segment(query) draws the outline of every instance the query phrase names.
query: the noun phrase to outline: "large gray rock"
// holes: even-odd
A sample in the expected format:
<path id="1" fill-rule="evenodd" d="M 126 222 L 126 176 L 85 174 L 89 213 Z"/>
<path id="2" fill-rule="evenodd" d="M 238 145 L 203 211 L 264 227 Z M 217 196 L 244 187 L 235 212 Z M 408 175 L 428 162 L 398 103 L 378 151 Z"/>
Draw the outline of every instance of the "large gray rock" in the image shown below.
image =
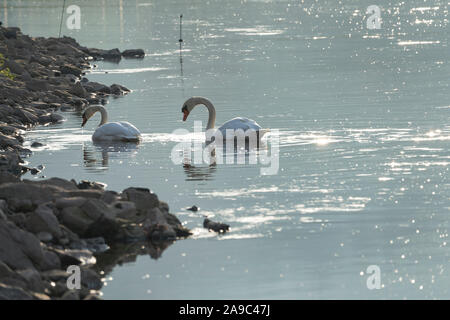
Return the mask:
<path id="1" fill-rule="evenodd" d="M 95 220 L 85 213 L 81 208 L 77 207 L 65 207 L 62 211 L 60 215 L 60 219 L 61 223 L 68 227 L 72 231 L 79 235 L 83 235 L 89 227 Z"/>
<path id="2" fill-rule="evenodd" d="M 7 183 L 0 185 L 0 199 L 7 199 L 8 201 L 12 199 L 21 200 L 28 200 L 37 205 L 43 203 L 51 201 L 59 197 L 60 193 L 66 191 L 66 190 L 56 186 L 52 185 L 39 184 L 27 183 L 20 182 L 18 183 Z"/>
<path id="3" fill-rule="evenodd" d="M 42 80 L 33 79 L 31 80 L 26 82 L 26 88 L 32 91 L 39 91 L 37 92 L 48 91 L 49 89 L 48 84 L 46 81 Z"/>
<path id="4" fill-rule="evenodd" d="M 33 234 L 20 229 L 14 224 L 8 221 L 0 220 L 0 261 L 2 261 L 12 268 L 15 269 L 40 268 L 45 268 L 47 264 L 45 260 L 44 253 L 41 247 L 40 242 Z"/>
<path id="5" fill-rule="evenodd" d="M 46 205 L 42 204 L 33 212 L 29 214 L 26 223 L 26 228 L 30 231 L 36 234 L 42 232 L 46 232 L 50 233 L 53 237 L 60 238 L 62 235 L 62 231 L 59 224 L 58 220 L 53 213 L 53 210 Z"/>
<path id="6" fill-rule="evenodd" d="M 24 289 L 17 287 L 10 286 L 0 283 L 0 300 L 35 300 L 36 298 L 31 294 L 25 291 Z"/>
<path id="7" fill-rule="evenodd" d="M 134 202 L 138 211 L 145 212 L 149 209 L 156 208 L 154 207 L 159 207 L 159 202 L 158 198 L 156 194 L 150 192 L 150 190 L 143 188 L 127 188 L 122 192 L 122 196 L 123 200 L 130 201 Z"/>

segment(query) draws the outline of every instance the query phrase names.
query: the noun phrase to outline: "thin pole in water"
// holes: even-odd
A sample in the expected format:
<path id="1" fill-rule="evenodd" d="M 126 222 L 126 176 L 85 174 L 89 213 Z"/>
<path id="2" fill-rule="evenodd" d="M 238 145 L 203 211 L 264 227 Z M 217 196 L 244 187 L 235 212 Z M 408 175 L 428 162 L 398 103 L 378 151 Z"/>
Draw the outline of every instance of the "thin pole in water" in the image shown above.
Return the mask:
<path id="1" fill-rule="evenodd" d="M 183 69 L 182 62 L 183 64 L 182 57 L 182 45 L 183 41 L 182 36 L 182 20 L 183 16 L 184 15 L 180 14 L 180 30 L 179 47 L 180 57 L 181 71 L 181 75 L 183 75 Z"/>
<path id="2" fill-rule="evenodd" d="M 63 3 L 62 11 L 61 16 L 60 26 L 59 30 L 59 34 L 58 38 L 62 37 L 61 36 L 61 34 L 63 19 L 64 15 L 65 3 L 66 1 L 64 0 Z"/>

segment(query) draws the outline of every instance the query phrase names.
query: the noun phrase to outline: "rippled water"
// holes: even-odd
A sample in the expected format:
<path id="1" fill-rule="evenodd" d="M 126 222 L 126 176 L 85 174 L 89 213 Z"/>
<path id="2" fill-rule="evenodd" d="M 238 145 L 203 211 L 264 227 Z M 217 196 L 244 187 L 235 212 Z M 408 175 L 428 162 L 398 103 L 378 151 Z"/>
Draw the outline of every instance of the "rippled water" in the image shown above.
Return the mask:
<path id="1" fill-rule="evenodd" d="M 83 131 L 79 113 L 64 113 L 67 121 L 59 125 L 39 128 L 27 134 L 27 142 L 39 141 L 47 144 L 28 159 L 32 165 L 46 165 L 42 175 L 103 181 L 110 189 L 121 190 L 131 185 L 151 187 L 194 232 L 194 237 L 171 244 L 156 261 L 144 253 L 131 262 L 115 267 L 105 280 L 104 297 L 149 299 L 234 298 L 449 298 L 450 268 L 448 236 L 450 205 L 449 197 L 450 139 L 449 113 L 450 105 L 448 49 L 448 1 L 375 1 L 381 7 L 382 25 L 380 30 L 367 30 L 365 10 L 373 1 L 185 1 L 78 1 L 82 11 L 82 28 L 78 31 L 62 30 L 86 46 L 106 48 L 145 48 L 145 60 L 123 60 L 118 64 L 103 62 L 88 75 L 88 79 L 108 84 L 120 83 L 134 90 L 127 97 L 111 100 L 107 106 L 110 120 L 129 120 L 143 132 L 144 141 L 139 145 L 96 146 L 89 140 L 99 118 L 90 121 Z M 279 172 L 275 175 L 260 175 L 261 163 L 184 167 L 170 162 L 170 152 L 184 138 L 173 131 L 182 128 L 192 130 L 194 120 L 206 120 L 206 109 L 196 109 L 185 124 L 180 109 L 185 99 L 194 95 L 209 97 L 217 108 L 217 124 L 239 115 L 255 119 L 262 127 L 280 130 Z M 58 36 L 60 2 L 7 1 L 7 24 L 21 26 L 24 32 L 34 35 Z M 231 224 L 231 232 L 218 237 L 202 228 L 203 215 Z M 366 268 L 371 265 L 380 266 L 382 289 L 368 290 Z M 183 12 L 183 71 L 180 66 L 178 16 Z M 193 203 L 202 209 L 196 213 L 185 211 Z"/>

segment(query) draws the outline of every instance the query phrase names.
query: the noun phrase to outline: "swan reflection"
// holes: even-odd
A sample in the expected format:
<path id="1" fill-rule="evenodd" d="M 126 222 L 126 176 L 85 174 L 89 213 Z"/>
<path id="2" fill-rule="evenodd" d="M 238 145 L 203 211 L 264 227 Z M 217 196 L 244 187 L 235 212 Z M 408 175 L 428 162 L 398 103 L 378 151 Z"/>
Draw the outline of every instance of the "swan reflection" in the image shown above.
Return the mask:
<path id="1" fill-rule="evenodd" d="M 203 148 L 185 148 L 183 151 L 183 168 L 186 175 L 186 181 L 202 181 L 213 180 L 218 164 L 238 164 L 249 165 L 256 164 L 259 153 L 261 151 L 267 150 L 267 146 L 265 143 L 261 143 L 256 147 L 251 147 L 247 144 L 243 147 L 238 147 L 235 143 L 218 142 L 212 141 L 203 145 Z"/>
<path id="2" fill-rule="evenodd" d="M 107 142 L 94 142 L 93 144 L 87 143 L 83 143 L 82 149 L 83 153 L 83 164 L 86 169 L 92 171 L 96 172 L 100 172 L 108 170 L 110 158 L 115 159 L 123 158 L 123 154 L 129 153 L 128 157 L 132 156 L 136 154 L 138 150 L 138 144 L 130 143 L 123 143 L 117 142 L 113 143 Z"/>

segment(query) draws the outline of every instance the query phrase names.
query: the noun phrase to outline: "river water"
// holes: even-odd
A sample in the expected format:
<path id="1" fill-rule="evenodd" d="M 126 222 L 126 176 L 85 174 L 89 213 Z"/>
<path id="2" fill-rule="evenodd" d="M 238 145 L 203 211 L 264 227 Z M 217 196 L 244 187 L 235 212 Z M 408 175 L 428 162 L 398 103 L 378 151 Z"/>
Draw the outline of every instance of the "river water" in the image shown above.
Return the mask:
<path id="1" fill-rule="evenodd" d="M 144 254 L 133 261 L 116 266 L 105 278 L 103 297 L 107 299 L 310 299 L 357 298 L 380 299 L 450 298 L 449 220 L 450 208 L 450 163 L 449 26 L 447 1 L 333 1 L 207 0 L 76 1 L 81 10 L 81 30 L 69 30 L 63 22 L 62 34 L 76 38 L 83 46 L 127 49 L 144 48 L 146 53 L 145 60 L 123 60 L 118 64 L 102 62 L 87 76 L 90 80 L 108 84 L 119 83 L 131 89 L 132 93 L 122 98 L 110 99 L 107 108 L 110 120 L 128 120 L 141 130 L 144 138 L 140 146 L 95 146 L 90 138 L 99 120 L 98 114 L 82 131 L 80 114 L 67 112 L 63 124 L 39 128 L 27 134 L 27 143 L 38 141 L 46 144 L 27 159 L 32 166 L 45 165 L 41 175 L 25 177 L 32 179 L 54 176 L 105 182 L 111 190 L 122 190 L 129 186 L 150 187 L 195 234 L 189 239 L 175 242 L 156 259 Z M 194 120 L 207 121 L 206 109 L 198 107 L 183 123 L 181 109 L 184 100 L 195 95 L 208 97 L 216 107 L 218 125 L 238 115 L 254 119 L 263 127 L 272 129 L 264 152 L 270 153 L 275 132 L 279 130 L 279 167 L 275 174 L 261 174 L 262 164 L 201 164 L 189 167 L 171 161 L 171 153 L 186 136 L 175 134 L 177 129 L 193 130 Z M 9 1 L 3 1 L 0 20 L 34 36 L 58 36 L 62 1 Z M 231 224 L 231 232 L 219 236 L 202 228 L 203 215 Z M 375 4 L 382 8 L 380 29 L 368 29 L 366 9 Z M 380 287 L 371 290 L 366 281 L 372 279 L 369 266 L 379 271 Z M 183 45 L 181 66 L 179 47 L 179 13 L 183 15 Z M 201 209 L 196 214 L 184 209 L 195 204 Z"/>

